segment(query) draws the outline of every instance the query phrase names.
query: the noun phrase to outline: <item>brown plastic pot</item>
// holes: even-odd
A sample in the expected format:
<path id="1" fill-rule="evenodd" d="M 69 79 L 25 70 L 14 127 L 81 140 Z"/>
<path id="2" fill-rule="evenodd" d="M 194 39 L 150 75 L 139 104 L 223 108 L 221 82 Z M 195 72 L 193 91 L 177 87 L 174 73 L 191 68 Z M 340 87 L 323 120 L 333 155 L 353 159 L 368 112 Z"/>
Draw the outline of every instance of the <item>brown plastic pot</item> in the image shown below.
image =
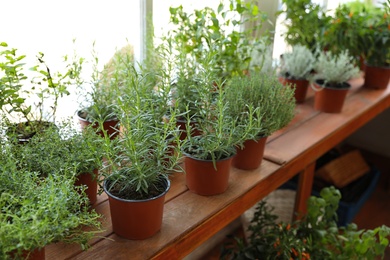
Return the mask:
<path id="1" fill-rule="evenodd" d="M 237 147 L 237 153 L 235 157 L 233 159 L 233 166 L 236 168 L 244 170 L 252 170 L 256 169 L 260 166 L 262 161 L 266 143 L 267 137 L 263 137 L 256 140 L 247 140 L 244 142 L 244 146 L 243 148 Z"/>
<path id="2" fill-rule="evenodd" d="M 184 165 L 186 176 L 186 184 L 190 191 L 200 195 L 206 196 L 210 196 L 220 194 L 226 191 L 228 187 L 231 167 L 233 156 L 225 159 L 219 160 L 215 162 L 216 168 L 214 168 L 213 160 L 202 160 L 195 158 L 185 152 Z"/>
<path id="3" fill-rule="evenodd" d="M 92 205 L 96 202 L 97 198 L 97 187 L 98 169 L 93 169 L 93 174 L 89 173 L 83 173 L 77 176 L 76 179 L 75 186 L 79 186 L 84 185 L 86 186 L 85 192 L 88 197 L 90 204 Z"/>
<path id="4" fill-rule="evenodd" d="M 113 230 L 117 235 L 130 240 L 139 240 L 149 238 L 158 232 L 161 228 L 163 216 L 163 212 L 165 200 L 165 196 L 170 187 L 170 182 L 167 178 L 163 180 L 165 189 L 160 195 L 149 199 L 141 200 L 128 200 L 119 198 L 111 194 L 107 189 L 109 179 L 106 179 L 103 186 L 104 190 L 108 196 Z"/>
<path id="5" fill-rule="evenodd" d="M 103 129 L 108 132 L 107 133 L 111 140 L 115 138 L 119 135 L 119 120 L 115 120 L 117 119 L 113 120 L 109 120 L 104 122 L 103 125 Z M 80 116 L 80 112 L 82 111 L 78 111 L 77 114 L 77 115 L 81 129 L 83 129 L 93 124 L 92 127 L 96 129 L 100 128 L 99 127 L 99 125 L 97 122 L 93 123 L 87 120 Z M 101 131 L 96 132 L 101 136 L 104 137 L 104 133 Z"/>
<path id="6" fill-rule="evenodd" d="M 323 85 L 323 81 L 316 81 L 316 83 L 314 84 L 316 92 L 315 93 L 315 97 L 314 108 L 319 111 L 327 113 L 339 113 L 341 112 L 348 92 L 351 86 L 347 83 L 343 83 L 344 88 L 335 88 Z"/>
<path id="7" fill-rule="evenodd" d="M 365 64 L 365 77 L 364 86 L 365 88 L 382 89 L 386 89 L 389 84 L 390 76 L 390 67 L 379 67 L 371 66 L 367 64 Z"/>
<path id="8" fill-rule="evenodd" d="M 288 85 L 292 87 L 295 87 L 294 97 L 296 101 L 296 103 L 302 103 L 305 101 L 308 89 L 309 83 L 309 81 L 304 79 L 292 79 L 283 77 L 279 77 L 279 81 L 284 85 L 286 86 Z"/>

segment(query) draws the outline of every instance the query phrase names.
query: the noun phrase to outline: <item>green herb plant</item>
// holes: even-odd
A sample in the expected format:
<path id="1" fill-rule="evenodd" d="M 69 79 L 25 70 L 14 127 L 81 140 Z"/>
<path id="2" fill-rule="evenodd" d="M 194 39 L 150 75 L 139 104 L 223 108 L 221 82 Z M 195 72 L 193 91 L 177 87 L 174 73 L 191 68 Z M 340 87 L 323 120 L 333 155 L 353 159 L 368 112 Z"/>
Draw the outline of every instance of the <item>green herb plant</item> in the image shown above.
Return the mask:
<path id="1" fill-rule="evenodd" d="M 111 142 L 105 142 L 104 150 L 107 161 L 107 168 L 105 168 L 106 188 L 112 195 L 125 199 L 135 200 L 151 198 L 163 192 L 160 184 L 162 179 L 168 178 L 169 174 L 178 169 L 180 144 L 176 127 L 176 111 L 168 102 L 171 86 L 171 82 L 165 72 L 161 72 L 161 79 L 158 90 L 153 85 L 155 74 L 152 80 L 148 79 L 149 74 L 142 74 L 133 68 L 132 73 L 127 75 L 126 82 L 127 88 L 118 99 L 118 105 L 122 130 L 119 139 Z"/>
<path id="2" fill-rule="evenodd" d="M 224 259 L 322 259 L 326 260 L 341 259 L 377 259 L 377 257 L 383 257 L 385 250 L 389 243 L 390 228 L 386 226 L 381 226 L 371 230 L 358 229 L 357 224 L 350 224 L 345 227 L 337 227 L 337 215 L 336 211 L 341 197 L 340 191 L 333 187 L 327 187 L 322 190 L 319 197 L 309 197 L 308 204 L 307 214 L 300 216 L 300 219 L 292 223 L 276 222 L 277 216 L 272 213 L 273 208 L 263 201 L 258 204 L 254 216 L 248 229 L 251 233 L 247 245 L 243 240 L 237 239 L 238 245 L 225 251 Z"/>
<path id="3" fill-rule="evenodd" d="M 323 80 L 325 86 L 329 86 L 341 88 L 345 88 L 346 86 L 344 83 L 351 79 L 359 74 L 359 68 L 355 66 L 353 57 L 349 55 L 348 51 L 344 51 L 338 54 L 334 54 L 329 51 L 327 52 L 320 52 L 316 62 L 315 67 L 316 75 L 314 76 L 314 80 Z"/>
<path id="4" fill-rule="evenodd" d="M 24 252 L 42 248 L 49 244 L 58 242 L 77 243 L 81 245 L 82 249 L 88 249 L 88 242 L 100 229 L 100 215 L 86 207 L 88 203 L 87 197 L 74 187 L 74 178 L 68 176 L 74 176 L 75 169 L 70 167 L 63 167 L 45 178 L 38 172 L 30 171 L 21 167 L 17 162 L 9 146 L 3 146 L 1 151 L 0 176 L 0 258 L 7 259 L 12 255 L 16 259 L 20 259 Z M 84 187 L 80 187 L 81 192 Z"/>
<path id="5" fill-rule="evenodd" d="M 286 126 L 291 121 L 295 114 L 294 90 L 290 88 L 286 88 L 278 81 L 276 77 L 265 73 L 257 73 L 249 76 L 241 77 L 233 77 L 226 85 L 224 92 L 224 101 L 227 105 L 226 112 L 233 118 L 237 118 L 237 127 L 242 128 L 242 138 L 245 140 L 256 140 L 261 137 L 269 136 L 274 132 Z"/>
<path id="6" fill-rule="evenodd" d="M 298 80 L 299 79 L 308 80 L 315 65 L 316 59 L 314 55 L 311 50 L 310 50 L 305 46 L 301 45 L 297 45 L 292 47 L 292 52 L 286 52 L 282 55 L 280 63 L 280 68 L 279 75 L 282 77 Z"/>

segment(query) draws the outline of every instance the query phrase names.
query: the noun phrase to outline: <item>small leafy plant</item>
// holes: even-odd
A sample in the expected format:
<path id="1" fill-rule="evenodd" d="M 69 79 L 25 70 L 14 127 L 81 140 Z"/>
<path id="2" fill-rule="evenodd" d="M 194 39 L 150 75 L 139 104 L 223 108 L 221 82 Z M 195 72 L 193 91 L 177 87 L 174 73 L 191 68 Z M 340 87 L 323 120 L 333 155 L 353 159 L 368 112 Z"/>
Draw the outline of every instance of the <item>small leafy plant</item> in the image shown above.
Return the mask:
<path id="1" fill-rule="evenodd" d="M 320 52 L 315 65 L 315 70 L 317 74 L 314 77 L 315 80 L 324 80 L 324 86 L 329 86 L 342 88 L 346 86 L 343 84 L 352 78 L 357 76 L 359 72 L 359 68 L 355 66 L 353 61 L 353 57 L 349 55 L 348 51 L 344 51 L 338 54 L 334 54 L 331 52 Z"/>
<path id="2" fill-rule="evenodd" d="M 281 62 L 279 74 L 283 77 L 293 79 L 301 79 L 308 80 L 311 73 L 315 65 L 316 59 L 311 50 L 309 50 L 306 46 L 300 45 L 296 45 L 292 47 L 292 51 L 284 53 L 281 58 Z"/>
<path id="3" fill-rule="evenodd" d="M 232 259 L 327 259 L 375 259 L 379 256 L 383 257 L 385 249 L 389 244 L 390 227 L 384 226 L 378 227 L 372 230 L 359 230 L 355 224 L 350 224 L 345 227 L 337 227 L 337 214 L 336 212 L 341 195 L 339 191 L 333 187 L 327 187 L 322 190 L 319 197 L 310 197 L 308 201 L 308 212 L 300 217 L 300 219 L 292 223 L 276 223 L 277 216 L 272 214 L 273 208 L 264 201 L 260 202 L 257 207 L 252 221 L 249 227 L 250 234 L 248 244 L 241 240 L 237 240 L 237 247 L 231 248 L 225 252 L 225 258 Z"/>

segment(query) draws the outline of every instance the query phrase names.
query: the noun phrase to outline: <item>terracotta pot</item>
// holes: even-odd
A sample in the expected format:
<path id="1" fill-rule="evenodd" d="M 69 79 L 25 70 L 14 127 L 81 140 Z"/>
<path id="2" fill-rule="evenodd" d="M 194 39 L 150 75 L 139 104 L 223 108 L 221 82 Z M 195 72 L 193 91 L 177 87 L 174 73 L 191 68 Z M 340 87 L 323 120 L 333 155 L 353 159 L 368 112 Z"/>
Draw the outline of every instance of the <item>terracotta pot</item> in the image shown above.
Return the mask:
<path id="1" fill-rule="evenodd" d="M 319 111 L 327 113 L 339 113 L 342 111 L 343 105 L 350 87 L 351 86 L 347 83 L 342 84 L 346 87 L 342 88 L 324 87 L 321 81 L 316 81 L 315 86 L 316 89 L 315 96 L 314 108 Z"/>
<path id="2" fill-rule="evenodd" d="M 23 251 L 22 256 L 21 254 L 20 259 L 29 260 L 45 260 L 45 248 L 43 247 L 44 248 L 37 249 L 30 251 Z M 18 259 L 20 258 L 16 257 L 14 253 L 11 253 L 10 255 L 10 259 Z"/>
<path id="3" fill-rule="evenodd" d="M 364 87 L 368 88 L 379 89 L 385 89 L 389 85 L 390 73 L 390 67 L 376 67 L 366 64 L 365 69 L 365 76 Z"/>
<path id="4" fill-rule="evenodd" d="M 217 168 L 214 168 L 213 160 L 200 160 L 195 158 L 190 155 L 185 153 L 184 163 L 184 167 L 186 174 L 186 183 L 189 190 L 197 194 L 206 196 L 210 196 L 220 194 L 226 191 L 228 187 L 229 178 L 233 156 L 215 162 Z"/>
<path id="5" fill-rule="evenodd" d="M 111 140 L 115 138 L 119 135 L 119 120 L 108 120 L 103 123 L 103 127 L 104 129 L 110 137 Z M 80 111 L 78 111 L 77 114 L 81 129 L 83 129 L 87 127 L 93 123 L 89 121 L 80 116 Z M 91 126 L 96 129 L 100 128 L 99 127 L 99 124 L 96 122 Z M 104 137 L 104 133 L 101 131 L 96 132 L 101 136 Z"/>
<path id="6" fill-rule="evenodd" d="M 292 79 L 281 77 L 279 77 L 279 81 L 285 86 L 290 85 L 291 87 L 295 87 L 295 89 L 294 96 L 297 103 L 302 103 L 305 101 L 309 84 L 309 82 L 308 80 L 300 79 Z"/>
<path id="7" fill-rule="evenodd" d="M 242 150 L 240 147 L 237 147 L 237 153 L 235 157 L 233 159 L 233 166 L 239 169 L 246 170 L 252 170 L 256 169 L 260 166 L 262 161 L 266 143 L 267 137 L 263 137 L 256 140 L 248 140 L 244 142 L 244 146 Z"/>
<path id="8" fill-rule="evenodd" d="M 184 119 L 177 119 L 176 121 L 176 125 L 177 125 L 180 131 L 180 140 L 185 140 L 187 137 L 187 128 L 186 130 L 187 121 Z M 192 131 L 191 136 L 196 136 L 200 135 L 200 131 L 196 129 L 197 124 L 196 121 L 191 121 L 190 124 L 192 128 Z"/>
<path id="9" fill-rule="evenodd" d="M 163 211 L 165 200 L 165 196 L 170 187 L 170 182 L 168 179 L 164 179 L 164 187 L 166 187 L 164 192 L 157 196 L 149 199 L 141 200 L 130 200 L 122 199 L 112 195 L 107 189 L 109 179 L 104 181 L 103 187 L 108 196 L 113 230 L 117 235 L 127 239 L 138 240 L 149 238 L 158 232 L 161 228 L 163 216 Z"/>
<path id="10" fill-rule="evenodd" d="M 91 205 L 95 203 L 97 199 L 97 187 L 98 169 L 93 169 L 93 174 L 89 173 L 83 173 L 77 176 L 76 179 L 75 186 L 79 186 L 84 185 L 88 188 L 85 189 L 86 196 L 87 195 Z"/>

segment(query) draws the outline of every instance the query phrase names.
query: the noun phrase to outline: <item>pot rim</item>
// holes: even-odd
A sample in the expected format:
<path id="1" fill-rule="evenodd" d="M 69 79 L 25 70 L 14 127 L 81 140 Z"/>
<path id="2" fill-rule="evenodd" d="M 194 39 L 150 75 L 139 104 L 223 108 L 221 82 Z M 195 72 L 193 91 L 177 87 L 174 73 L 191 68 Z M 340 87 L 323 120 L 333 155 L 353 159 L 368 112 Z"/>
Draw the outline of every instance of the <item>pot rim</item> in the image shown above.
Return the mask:
<path id="1" fill-rule="evenodd" d="M 380 66 L 372 65 L 366 62 L 364 62 L 364 65 L 367 67 L 373 68 L 377 68 L 381 69 L 390 70 L 390 65 L 386 66 Z"/>
<path id="2" fill-rule="evenodd" d="M 338 88 L 330 86 L 330 87 L 323 84 L 325 83 L 318 83 L 318 81 L 326 81 L 322 79 L 318 79 L 316 80 L 315 80 L 314 84 L 320 86 L 321 90 L 317 90 L 315 91 L 320 91 L 324 89 L 340 90 L 342 91 L 349 90 L 351 87 L 350 83 L 346 82 L 338 83 L 341 84 L 342 84 L 346 86 L 347 87 L 339 88 Z"/>
<path id="3" fill-rule="evenodd" d="M 190 154 L 184 151 L 182 151 L 185 156 L 189 158 L 193 159 L 197 161 L 209 162 L 213 162 L 213 160 L 209 160 L 201 159 L 197 158 Z M 230 156 L 225 158 L 216 160 L 216 162 L 218 162 L 228 160 L 235 156 L 236 154 L 236 152 L 233 152 Z"/>
<path id="4" fill-rule="evenodd" d="M 164 191 L 160 194 L 154 197 L 146 199 L 138 200 L 133 200 L 120 198 L 116 196 L 115 196 L 108 191 L 106 187 L 109 180 L 110 176 L 104 180 L 103 187 L 104 190 L 108 196 L 117 200 L 128 203 L 139 203 L 154 200 L 159 198 L 163 196 L 169 191 L 170 187 L 170 181 L 167 177 L 163 177 L 162 182 L 163 180 L 166 185 L 166 187 Z"/>

